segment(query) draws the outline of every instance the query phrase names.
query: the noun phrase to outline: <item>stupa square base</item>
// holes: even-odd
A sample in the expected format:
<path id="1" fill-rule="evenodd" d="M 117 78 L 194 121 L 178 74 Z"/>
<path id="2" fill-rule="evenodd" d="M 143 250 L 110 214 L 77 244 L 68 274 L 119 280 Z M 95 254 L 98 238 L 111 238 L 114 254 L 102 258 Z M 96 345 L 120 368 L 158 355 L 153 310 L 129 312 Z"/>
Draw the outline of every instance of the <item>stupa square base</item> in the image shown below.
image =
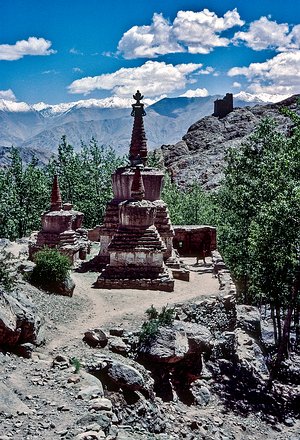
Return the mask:
<path id="1" fill-rule="evenodd" d="M 101 274 L 98 278 L 94 285 L 95 288 L 108 289 L 127 289 L 150 290 L 157 290 L 169 292 L 174 292 L 174 279 L 167 274 L 152 279 L 148 278 L 141 278 L 137 279 L 131 278 L 122 278 L 114 279 L 106 278 Z"/>

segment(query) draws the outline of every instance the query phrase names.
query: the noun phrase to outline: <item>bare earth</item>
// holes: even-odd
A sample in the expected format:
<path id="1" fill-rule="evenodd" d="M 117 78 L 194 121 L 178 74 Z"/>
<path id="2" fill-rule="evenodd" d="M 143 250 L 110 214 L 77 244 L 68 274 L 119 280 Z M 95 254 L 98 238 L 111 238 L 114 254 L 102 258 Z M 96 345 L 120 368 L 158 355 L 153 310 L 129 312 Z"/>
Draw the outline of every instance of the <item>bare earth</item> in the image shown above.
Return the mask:
<path id="1" fill-rule="evenodd" d="M 99 328 L 121 325 L 126 329 L 137 329 L 145 319 L 145 311 L 153 304 L 158 310 L 167 305 L 171 306 L 175 304 L 182 303 L 189 301 L 196 301 L 204 297 L 211 297 L 218 293 L 219 285 L 217 279 L 212 276 L 211 259 L 207 259 L 206 266 L 203 262 L 195 266 L 195 258 L 184 258 L 184 262 L 191 271 L 189 282 L 176 280 L 174 292 L 150 291 L 152 290 L 114 289 L 110 290 L 93 288 L 93 284 L 97 278 L 97 273 L 93 272 L 81 273 L 73 272 L 72 277 L 75 282 L 76 286 L 73 297 L 82 299 L 87 307 L 85 307 L 78 313 L 73 318 L 71 322 L 63 322 L 59 324 L 53 340 L 49 341 L 48 349 L 62 346 L 75 339 L 82 338 L 85 331 L 89 328 Z"/>

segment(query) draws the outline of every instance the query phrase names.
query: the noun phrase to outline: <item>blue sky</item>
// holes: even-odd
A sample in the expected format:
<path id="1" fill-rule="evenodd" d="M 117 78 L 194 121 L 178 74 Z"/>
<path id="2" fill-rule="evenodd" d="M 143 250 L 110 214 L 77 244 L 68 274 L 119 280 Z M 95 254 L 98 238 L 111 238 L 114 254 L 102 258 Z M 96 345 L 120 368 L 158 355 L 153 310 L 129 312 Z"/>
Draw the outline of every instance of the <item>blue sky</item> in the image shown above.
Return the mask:
<path id="1" fill-rule="evenodd" d="M 148 0 L 144 1 L 136 0 L 0 0 L 0 98 L 33 103 L 43 101 L 51 104 L 93 98 L 102 98 L 111 96 L 130 97 L 139 87 L 145 96 L 152 99 L 162 96 L 203 96 L 210 94 L 245 91 L 256 94 L 285 95 L 299 93 L 300 79 L 300 2 L 293 0 L 205 0 Z"/>

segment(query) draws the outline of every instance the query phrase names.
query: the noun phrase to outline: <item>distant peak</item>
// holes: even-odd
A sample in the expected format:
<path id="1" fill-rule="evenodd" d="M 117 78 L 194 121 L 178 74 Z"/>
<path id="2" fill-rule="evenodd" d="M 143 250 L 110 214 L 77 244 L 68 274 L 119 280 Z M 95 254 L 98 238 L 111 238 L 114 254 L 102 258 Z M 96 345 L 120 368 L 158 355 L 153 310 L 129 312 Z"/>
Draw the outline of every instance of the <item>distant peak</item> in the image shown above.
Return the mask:
<path id="1" fill-rule="evenodd" d="M 33 110 L 31 106 L 24 102 L 6 101 L 8 100 L 0 99 L 0 110 L 4 111 L 15 112 L 26 112 L 31 111 Z"/>

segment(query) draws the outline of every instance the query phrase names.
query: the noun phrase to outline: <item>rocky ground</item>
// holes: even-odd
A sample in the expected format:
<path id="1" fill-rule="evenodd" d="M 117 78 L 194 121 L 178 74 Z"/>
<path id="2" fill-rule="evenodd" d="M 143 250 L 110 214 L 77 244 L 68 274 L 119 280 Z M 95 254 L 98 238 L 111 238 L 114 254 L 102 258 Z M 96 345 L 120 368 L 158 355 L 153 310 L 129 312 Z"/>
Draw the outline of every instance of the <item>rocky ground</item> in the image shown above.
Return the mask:
<path id="1" fill-rule="evenodd" d="M 37 439 L 105 439 L 109 440 L 152 439 L 191 439 L 220 440 L 256 439 L 299 440 L 300 424 L 296 414 L 299 401 L 299 384 L 276 383 L 270 393 L 265 387 L 268 372 L 261 340 L 269 341 L 271 337 L 268 327 L 261 319 L 257 309 L 236 305 L 234 290 L 230 276 L 223 267 L 219 255 L 214 255 L 219 271 L 217 279 L 212 272 L 212 263 L 195 265 L 194 259 L 184 260 L 191 271 L 191 282 L 177 281 L 174 293 L 126 290 L 112 291 L 92 289 L 97 274 L 90 272 L 75 272 L 72 276 L 77 284 L 73 297 L 50 295 L 19 280 L 18 289 L 30 297 L 34 305 L 32 313 L 45 318 L 33 321 L 39 326 L 39 339 L 45 341 L 33 350 L 30 359 L 3 350 L 0 354 L 0 439 L 32 440 Z M 146 317 L 143 312 L 153 304 L 159 311 L 164 306 L 175 307 L 173 324 L 161 327 L 155 338 L 139 346 L 139 332 Z M 13 258 L 20 259 L 20 248 L 26 261 L 26 243 L 10 249 Z M 298 373 L 294 367 L 294 380 Z"/>

